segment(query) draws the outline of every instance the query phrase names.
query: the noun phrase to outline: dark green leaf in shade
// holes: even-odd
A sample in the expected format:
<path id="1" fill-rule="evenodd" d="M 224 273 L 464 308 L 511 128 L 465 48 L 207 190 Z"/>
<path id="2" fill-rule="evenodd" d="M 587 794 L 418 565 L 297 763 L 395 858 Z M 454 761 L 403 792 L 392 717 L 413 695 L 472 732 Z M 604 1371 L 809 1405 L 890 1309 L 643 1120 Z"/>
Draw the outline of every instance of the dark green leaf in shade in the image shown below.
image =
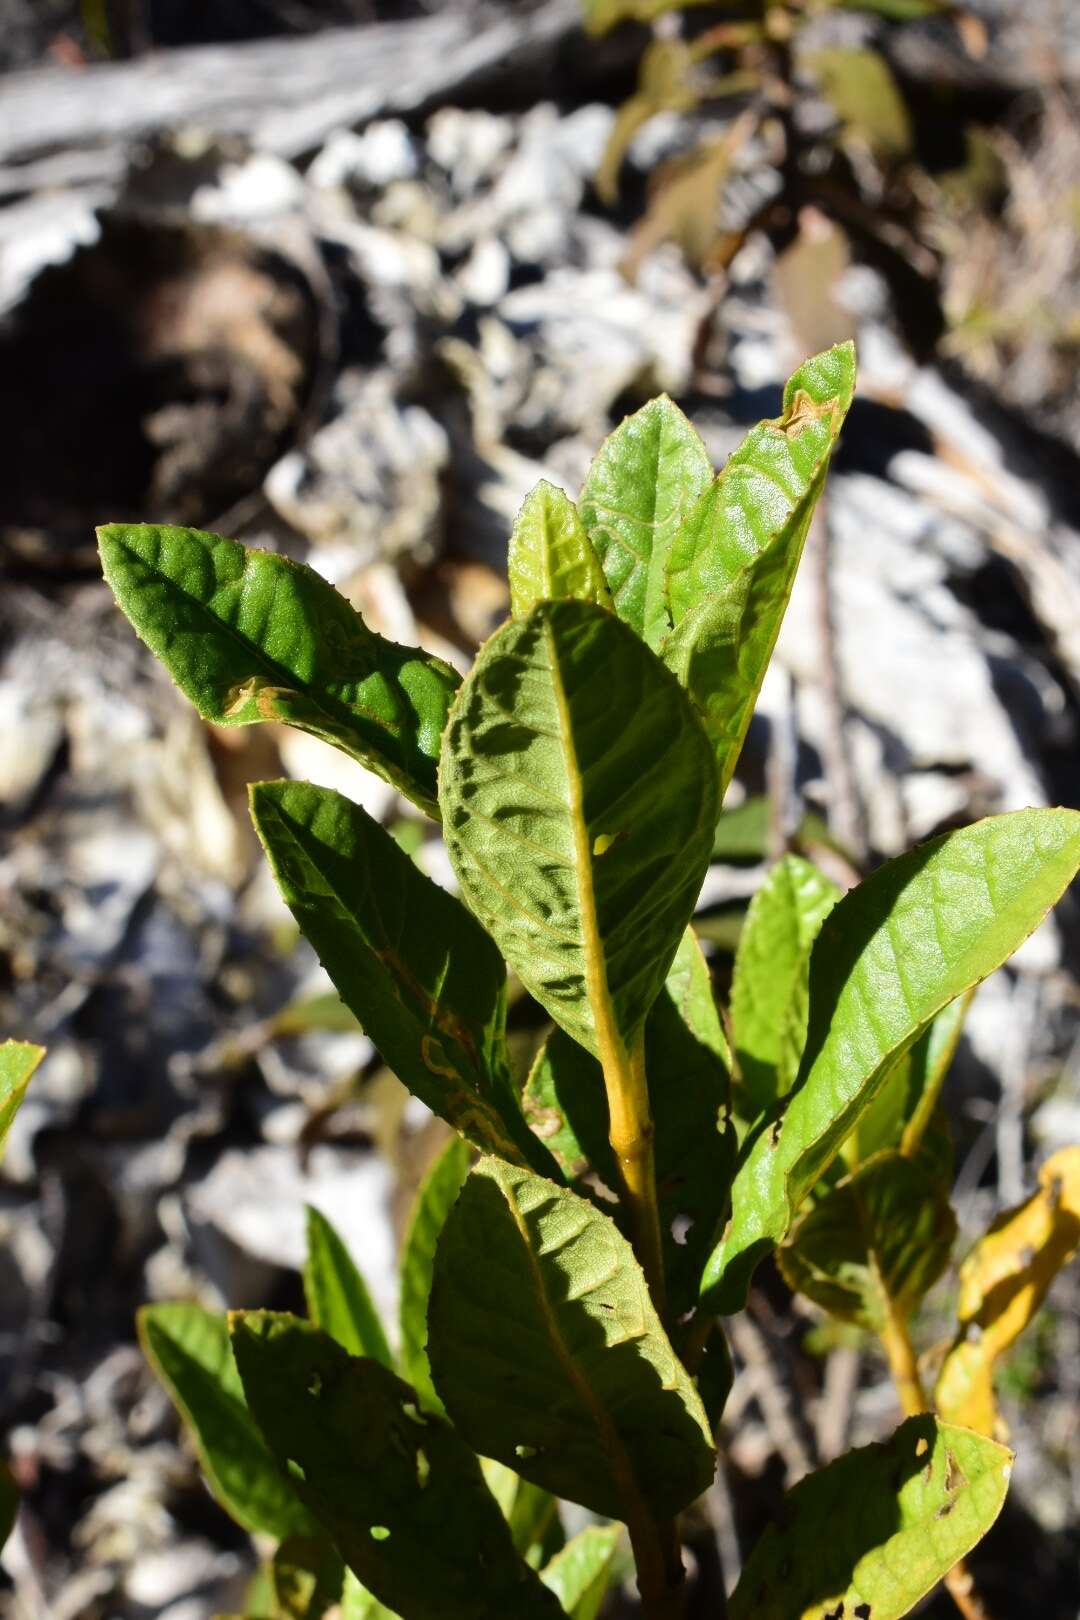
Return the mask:
<path id="1" fill-rule="evenodd" d="M 373 632 L 345 599 L 313 570 L 278 554 L 247 549 L 235 541 L 191 529 L 142 524 L 112 524 L 98 530 L 104 574 L 126 616 L 204 719 L 223 725 L 244 725 L 273 720 L 296 726 L 340 748 L 391 783 L 430 814 L 437 815 L 436 768 L 440 738 L 460 678 L 448 665 L 416 648 L 400 646 Z"/>
<path id="2" fill-rule="evenodd" d="M 802 1200 L 832 1160 L 896 1060 L 942 1009 L 1000 966 L 1037 927 L 1080 868 L 1080 812 L 1040 808 L 1007 813 L 938 838 L 884 865 L 837 903 L 822 926 L 811 953 L 808 1033 L 799 1076 L 780 1117 L 766 1122 L 748 1143 L 732 1189 L 732 1219 L 703 1276 L 703 1294 L 720 1314 L 741 1308 L 755 1265 L 783 1239 Z"/>
<path id="3" fill-rule="evenodd" d="M 777 1257 L 788 1283 L 835 1317 L 881 1335 L 894 1320 L 906 1321 L 925 1294 L 947 1267 L 956 1235 L 956 1219 L 932 1161 L 887 1150 L 866 1161 L 816 1203 L 795 1223 Z"/>
<path id="4" fill-rule="evenodd" d="M 225 1318 L 190 1303 L 145 1305 L 137 1315 L 138 1332 L 145 1354 L 192 1434 L 206 1479 L 221 1505 L 242 1527 L 283 1540 L 291 1534 L 316 1535 L 318 1529 L 268 1448 L 247 1407 L 241 1382 L 234 1362 Z"/>
<path id="5" fill-rule="evenodd" d="M 459 1194 L 467 1176 L 470 1156 L 467 1143 L 455 1136 L 436 1159 L 420 1186 L 402 1248 L 400 1271 L 400 1319 L 402 1367 L 424 1406 L 441 1413 L 442 1405 L 432 1383 L 427 1354 L 427 1313 L 437 1245 L 446 1218 Z"/>
<path id="6" fill-rule="evenodd" d="M 358 806 L 332 790 L 300 782 L 258 783 L 251 788 L 251 813 L 283 896 L 344 1000 L 400 1080 L 428 1106 L 482 1148 L 546 1168 L 553 1164 L 525 1123 L 509 1069 L 505 1041 L 506 980 L 504 964 L 490 939 L 455 898 L 430 880 L 379 825 Z"/>
<path id="7" fill-rule="evenodd" d="M 363 1278 L 331 1223 L 315 1207 L 307 1206 L 307 1256 L 303 1276 L 308 1312 L 312 1322 L 334 1337 L 350 1354 L 371 1356 L 393 1370 L 394 1362 L 382 1325 Z"/>
<path id="8" fill-rule="evenodd" d="M 708 863 L 716 811 L 715 773 L 707 741 L 680 687 L 628 627 L 592 603 L 540 603 L 525 619 L 505 625 L 483 648 L 455 706 L 444 741 L 439 780 L 446 842 L 464 896 L 530 992 L 574 1039 L 598 1054 L 602 1039 L 632 1045 L 672 964 Z"/>
<path id="9" fill-rule="evenodd" d="M 633 1251 L 612 1220 L 572 1191 L 494 1159 L 484 1159 L 473 1171 L 442 1232 L 429 1313 L 429 1352 L 435 1384 L 459 1432 L 483 1455 L 496 1458 L 556 1494 L 601 1514 L 640 1522 L 643 1513 L 671 1516 L 707 1488 L 714 1470 L 711 1434 L 699 1397 L 663 1330 Z"/>
<path id="10" fill-rule="evenodd" d="M 581 519 L 604 569 L 617 613 L 655 650 L 671 626 L 666 591 L 666 575 L 671 544 L 689 510 L 713 481 L 713 468 L 700 436 L 682 412 L 667 396 L 660 396 L 623 421 L 606 440 L 592 463 L 579 499 Z"/>
<path id="11" fill-rule="evenodd" d="M 907 1051 L 891 1067 L 875 1097 L 860 1117 L 843 1150 L 845 1160 L 853 1166 L 886 1149 L 897 1148 L 910 1157 L 915 1155 L 934 1117 L 944 1080 L 954 1056 L 974 991 L 945 1006 Z"/>
<path id="12" fill-rule="evenodd" d="M 271 1578 L 275 1603 L 275 1620 L 320 1620 L 341 1598 L 345 1571 L 341 1558 L 333 1544 L 326 1537 L 290 1536 L 276 1549 L 271 1566 Z"/>
<path id="13" fill-rule="evenodd" d="M 964 1557 L 994 1523 L 1005 1497 L 1013 1457 L 1007 1448 L 964 1429 L 945 1425 L 929 1415 L 908 1419 L 887 1443 L 857 1448 L 800 1482 L 787 1494 L 782 1511 L 757 1542 L 729 1604 L 729 1620 L 824 1620 L 839 1614 L 861 1620 L 899 1620 Z"/>
<path id="14" fill-rule="evenodd" d="M 332 1339 L 309 1324 L 289 1316 L 252 1312 L 233 1314 L 231 1324 L 236 1361 L 252 1413 L 304 1502 L 331 1538 L 354 1574 L 380 1601 L 412 1620 L 502 1620 L 509 1614 L 524 1620 L 554 1620 L 559 1606 L 514 1549 L 510 1531 L 484 1483 L 477 1458 L 444 1421 L 420 1410 L 414 1390 L 375 1360 L 351 1357 Z"/>

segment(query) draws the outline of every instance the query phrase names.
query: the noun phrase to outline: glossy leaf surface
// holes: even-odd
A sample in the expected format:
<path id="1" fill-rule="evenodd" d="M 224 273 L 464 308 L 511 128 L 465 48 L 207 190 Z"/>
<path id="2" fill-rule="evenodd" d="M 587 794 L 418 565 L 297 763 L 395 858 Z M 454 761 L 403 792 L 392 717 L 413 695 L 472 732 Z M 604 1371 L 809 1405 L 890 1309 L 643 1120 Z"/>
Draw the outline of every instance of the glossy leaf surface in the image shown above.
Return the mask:
<path id="1" fill-rule="evenodd" d="M 525 499 L 514 523 L 509 546 L 508 570 L 513 616 L 524 617 L 540 601 L 568 599 L 584 600 L 611 609 L 611 597 L 600 562 L 573 502 L 561 490 L 543 480 Z"/>
<path id="2" fill-rule="evenodd" d="M 990 818 L 932 841 L 886 864 L 839 902 L 823 923 L 811 954 L 808 1035 L 800 1074 L 781 1117 L 762 1128 L 749 1146 L 734 1182 L 732 1222 L 706 1270 L 702 1290 L 721 1313 L 741 1308 L 754 1267 L 784 1236 L 803 1197 L 828 1165 L 897 1058 L 944 1006 L 999 967 L 1035 928 L 1071 882 L 1080 864 L 1080 813 L 1066 810 L 1025 810 Z"/>
<path id="3" fill-rule="evenodd" d="M 851 402 L 855 376 L 854 348 L 847 343 L 807 361 L 786 384 L 782 417 L 754 428 L 685 519 L 671 545 L 666 588 L 673 630 L 663 644 L 661 654 L 693 698 L 716 751 L 723 793 L 730 781 L 786 608 L 815 506 L 821 491 L 830 457 Z"/>
<path id="4" fill-rule="evenodd" d="M 782 1271 L 791 1286 L 840 1319 L 881 1335 L 892 1319 L 906 1320 L 926 1292 L 947 1267 L 956 1233 L 956 1219 L 932 1163 L 885 1151 L 865 1163 L 821 1198 L 796 1222 L 778 1256 Z"/>
<path id="5" fill-rule="evenodd" d="M 1 1153 L 14 1119 L 23 1100 L 32 1077 L 45 1055 L 45 1048 L 29 1043 L 9 1040 L 0 1044 L 0 1149 Z"/>
<path id="6" fill-rule="evenodd" d="M 283 896 L 346 1003 L 401 1081 L 433 1110 L 482 1148 L 543 1166 L 550 1163 L 524 1121 L 509 1074 L 505 1046 L 505 968 L 495 946 L 461 904 L 424 874 L 386 831 L 356 805 L 334 791 L 299 782 L 257 783 L 251 790 L 252 817 Z"/>
<path id="7" fill-rule="evenodd" d="M 326 1217 L 309 1205 L 306 1212 L 307 1256 L 303 1274 L 305 1296 L 311 1321 L 336 1339 L 350 1354 L 371 1356 L 392 1370 L 394 1362 L 382 1325 L 363 1278 L 340 1237 Z"/>
<path id="8" fill-rule="evenodd" d="M 431 1167 L 420 1186 L 403 1244 L 400 1267 L 400 1318 L 402 1365 L 408 1380 L 414 1385 L 424 1406 L 441 1413 L 442 1405 L 432 1383 L 427 1353 L 427 1313 L 438 1240 L 447 1216 L 464 1184 L 469 1168 L 469 1150 L 465 1142 L 456 1136 L 450 1141 Z"/>
<path id="9" fill-rule="evenodd" d="M 888 1443 L 858 1448 L 801 1481 L 786 1495 L 782 1519 L 768 1528 L 756 1544 L 729 1604 L 730 1620 L 823 1620 L 838 1614 L 875 1620 L 899 1620 L 979 1541 L 996 1519 L 1005 1497 L 1012 1459 L 1006 1447 L 924 1415 L 907 1420 Z"/>
<path id="10" fill-rule="evenodd" d="M 944 1417 L 986 1434 L 1000 1433 L 1004 1426 L 996 1411 L 993 1387 L 993 1366 L 1035 1316 L 1057 1272 L 1074 1257 L 1080 1244 L 1080 1147 L 1068 1147 L 1053 1155 L 1041 1168 L 1038 1190 L 1021 1205 L 1002 1214 L 964 1260 L 960 1274 L 959 1327 L 955 1342 L 944 1360 L 935 1393 L 935 1404 Z"/>
<path id="11" fill-rule="evenodd" d="M 778 860 L 750 903 L 736 953 L 731 996 L 731 1021 L 743 1093 L 743 1109 L 749 1119 L 772 1104 L 782 1092 L 778 1080 L 784 1028 L 799 977 L 806 980 L 811 946 L 822 922 L 840 895 L 840 888 L 808 862 L 793 854 Z"/>
<path id="12" fill-rule="evenodd" d="M 236 1312 L 230 1320 L 236 1361 L 251 1410 L 281 1465 L 289 1470 L 298 1494 L 331 1537 L 355 1576 L 382 1602 L 414 1620 L 493 1620 L 512 1613 L 526 1620 L 554 1620 L 559 1606 L 513 1548 L 510 1532 L 484 1482 L 477 1459 L 446 1423 L 419 1410 L 413 1389 L 376 1361 L 350 1357 L 336 1342 L 309 1324 L 286 1315 Z"/>
<path id="13" fill-rule="evenodd" d="M 137 1317 L 139 1335 L 145 1354 L 192 1434 L 206 1479 L 221 1505 L 242 1527 L 284 1540 L 290 1534 L 315 1535 L 317 1527 L 276 1462 L 250 1414 L 233 1357 L 226 1319 L 192 1304 L 178 1303 L 143 1306 Z"/>
<path id="14" fill-rule="evenodd" d="M 98 530 L 103 568 L 120 608 L 204 719 L 227 726 L 274 720 L 299 727 L 337 746 L 394 785 L 430 814 L 436 814 L 436 766 L 440 737 L 460 678 L 441 660 L 391 642 L 371 630 L 341 594 L 313 570 L 278 554 L 247 549 L 235 541 L 191 529 L 142 524 L 113 524 Z"/>
<path id="15" fill-rule="evenodd" d="M 631 631 L 601 608 L 577 601 L 539 604 L 525 619 L 505 625 L 483 648 L 454 708 L 444 743 L 439 779 L 446 843 L 464 895 L 530 992 L 573 1038 L 597 1054 L 603 1039 L 632 1043 L 667 974 L 694 905 L 709 857 L 716 811 L 715 775 L 706 739 L 682 691 Z"/>
<path id="16" fill-rule="evenodd" d="M 582 520 L 603 567 L 617 612 L 654 650 L 670 630 L 666 577 L 672 543 L 690 509 L 713 481 L 713 468 L 699 434 L 671 399 L 661 395 L 624 420 L 606 440 L 591 465 L 578 502 Z"/>
<path id="17" fill-rule="evenodd" d="M 606 1593 L 612 1570 L 612 1565 L 622 1532 L 621 1526 L 589 1526 L 573 1537 L 542 1571 L 541 1579 L 557 1596 L 565 1613 L 575 1620 L 596 1620 Z"/>
<path id="18" fill-rule="evenodd" d="M 639 1518 L 643 1509 L 666 1516 L 678 1511 L 708 1487 L 714 1469 L 711 1436 L 701 1401 L 662 1328 L 634 1253 L 611 1219 L 569 1190 L 491 1158 L 474 1169 L 442 1232 L 429 1313 L 429 1352 L 435 1384 L 459 1432 L 481 1453 L 504 1462 L 531 1481 L 605 1516 Z"/>

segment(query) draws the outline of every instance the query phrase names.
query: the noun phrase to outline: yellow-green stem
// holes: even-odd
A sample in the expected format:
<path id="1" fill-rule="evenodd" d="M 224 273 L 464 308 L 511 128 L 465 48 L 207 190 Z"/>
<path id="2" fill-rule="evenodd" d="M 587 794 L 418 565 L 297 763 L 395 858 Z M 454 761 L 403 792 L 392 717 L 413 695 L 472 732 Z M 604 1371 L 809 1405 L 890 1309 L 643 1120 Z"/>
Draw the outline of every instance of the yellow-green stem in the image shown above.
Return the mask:
<path id="1" fill-rule="evenodd" d="M 634 1250 L 644 1271 L 659 1315 L 666 1315 L 666 1292 L 653 1152 L 653 1130 L 645 1071 L 644 1038 L 641 1034 L 629 1052 L 619 1038 L 601 1042 L 601 1058 L 609 1110 L 609 1137 L 620 1176 L 619 1195 L 630 1219 Z"/>

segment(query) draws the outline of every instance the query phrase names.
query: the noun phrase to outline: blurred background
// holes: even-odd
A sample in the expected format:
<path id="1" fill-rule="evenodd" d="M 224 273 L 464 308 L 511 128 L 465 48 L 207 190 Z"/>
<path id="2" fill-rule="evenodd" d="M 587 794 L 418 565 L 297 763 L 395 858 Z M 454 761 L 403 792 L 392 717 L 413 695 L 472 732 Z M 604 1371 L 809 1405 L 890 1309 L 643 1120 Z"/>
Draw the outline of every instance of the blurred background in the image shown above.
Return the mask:
<path id="1" fill-rule="evenodd" d="M 692 416 L 719 467 L 752 421 L 779 412 L 781 381 L 805 355 L 854 335 L 860 387 L 717 843 L 697 922 L 723 994 L 742 915 L 771 855 L 794 846 L 845 882 L 913 842 L 998 809 L 1080 801 L 1080 10 L 1073 0 L 751 0 L 674 8 L 657 0 L 588 0 L 601 34 L 586 34 L 578 0 L 0 0 L 0 1031 L 50 1048 L 13 1130 L 0 1184 L 0 1407 L 25 1508 L 0 1565 L 0 1613 L 18 1620 L 197 1620 L 240 1607 L 254 1552 L 212 1500 L 134 1341 L 133 1312 L 145 1300 L 191 1297 L 211 1306 L 298 1306 L 304 1201 L 319 1205 L 347 1238 L 378 1302 L 393 1310 L 395 1249 L 416 1183 L 446 1130 L 410 1099 L 339 1004 L 276 894 L 245 817 L 245 783 L 284 773 L 339 787 L 391 827 L 433 876 L 450 881 L 438 837 L 390 789 L 314 739 L 273 727 L 218 731 L 201 723 L 121 619 L 98 575 L 93 524 L 119 518 L 207 526 L 305 560 L 338 585 L 379 631 L 435 650 L 461 667 L 506 612 L 505 543 L 516 506 L 541 475 L 572 492 L 612 423 L 663 389 Z M 961 1246 L 1033 1187 L 1037 1164 L 1080 1136 L 1080 915 L 1074 898 L 977 997 L 946 1093 L 955 1143 Z M 856 1334 L 828 1330 L 766 1270 L 740 1327 L 721 1476 L 694 1544 L 699 1567 L 726 1583 L 784 1486 L 846 1448 L 892 1431 L 898 1412 L 883 1362 Z M 1072 1267 L 1006 1367 L 1003 1403 L 1020 1450 L 1006 1514 L 972 1561 L 994 1615 L 1080 1613 L 1080 1278 Z M 931 1295 L 919 1342 L 944 1334 L 955 1273 Z M 519 1002 L 514 1035 L 526 1055 L 540 1018 Z"/>

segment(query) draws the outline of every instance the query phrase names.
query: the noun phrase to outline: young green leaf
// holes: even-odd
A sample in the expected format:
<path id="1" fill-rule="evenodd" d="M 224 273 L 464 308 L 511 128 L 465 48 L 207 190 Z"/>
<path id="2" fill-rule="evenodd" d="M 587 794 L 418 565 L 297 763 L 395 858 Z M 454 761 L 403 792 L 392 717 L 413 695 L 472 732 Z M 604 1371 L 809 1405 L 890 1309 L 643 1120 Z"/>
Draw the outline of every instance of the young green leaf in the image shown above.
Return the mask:
<path id="1" fill-rule="evenodd" d="M 400 646 L 375 633 L 336 590 L 311 569 L 278 554 L 246 549 L 239 543 L 191 529 L 115 523 L 98 530 L 104 572 L 121 609 L 203 718 L 223 725 L 247 725 L 270 719 L 290 724 L 330 742 L 390 782 L 429 814 L 437 815 L 436 766 L 440 737 L 460 678 L 447 664 L 414 648 Z"/>
<path id="2" fill-rule="evenodd" d="M 707 1488 L 714 1468 L 711 1435 L 698 1395 L 671 1348 L 630 1245 L 607 1216 L 567 1189 L 491 1158 L 475 1168 L 443 1229 L 429 1311 L 429 1352 L 435 1384 L 459 1432 L 482 1454 L 496 1458 L 552 1492 L 607 1516 L 639 1521 L 643 1511 L 670 1517 Z"/>
<path id="3" fill-rule="evenodd" d="M 916 1154 L 933 1117 L 947 1072 L 954 1056 L 974 990 L 942 1009 L 910 1048 L 891 1066 L 876 1096 L 861 1115 L 842 1152 L 851 1167 L 886 1149 L 896 1148 L 910 1158 Z"/>
<path id="4" fill-rule="evenodd" d="M 248 1410 L 230 1346 L 226 1319 L 192 1304 L 173 1303 L 143 1306 L 136 1319 L 143 1350 L 191 1433 L 209 1486 L 222 1506 L 245 1529 L 264 1532 L 282 1541 L 291 1534 L 316 1535 L 318 1529 L 270 1452 Z"/>
<path id="5" fill-rule="evenodd" d="M 665 988 L 682 1020 L 697 1042 L 715 1054 L 729 1074 L 732 1066 L 731 1055 L 716 1004 L 710 971 L 699 941 L 692 927 L 688 927 L 684 932 L 665 982 Z"/>
<path id="6" fill-rule="evenodd" d="M 600 562 L 573 502 L 561 490 L 542 480 L 525 500 L 515 520 L 509 544 L 508 570 L 513 616 L 523 618 L 539 601 L 571 599 L 588 601 L 611 610 L 612 600 Z"/>
<path id="7" fill-rule="evenodd" d="M 759 1538 L 729 1604 L 730 1620 L 823 1620 L 838 1614 L 876 1620 L 899 1620 L 963 1558 L 994 1523 L 1004 1501 L 1013 1457 L 1004 1446 L 923 1415 L 907 1420 L 887 1443 L 860 1447 L 799 1482 L 786 1496 L 783 1513 Z"/>
<path id="8" fill-rule="evenodd" d="M 0 1045 L 0 1152 L 2 1150 L 13 1121 L 24 1098 L 32 1076 L 46 1054 L 44 1047 L 8 1039 Z"/>
<path id="9" fill-rule="evenodd" d="M 285 899 L 344 1000 L 396 1074 L 423 1102 L 482 1148 L 548 1169 L 553 1163 L 526 1125 L 509 1071 L 505 1045 L 505 966 L 490 939 L 457 900 L 430 880 L 369 815 L 335 791 L 300 782 L 258 783 L 251 788 L 251 815 Z"/>
<path id="10" fill-rule="evenodd" d="M 1068 1147 L 1053 1155 L 1041 1168 L 1038 1190 L 1021 1205 L 1000 1215 L 964 1261 L 960 1273 L 959 1325 L 956 1338 L 942 1365 L 934 1400 L 943 1417 L 986 1434 L 1000 1433 L 1003 1424 L 996 1410 L 992 1379 L 994 1364 L 1032 1320 L 1058 1271 L 1071 1260 L 1080 1245 L 1080 1147 Z"/>
<path id="11" fill-rule="evenodd" d="M 956 1234 L 956 1219 L 932 1163 L 886 1151 L 872 1158 L 831 1189 L 796 1222 L 777 1256 L 789 1285 L 838 1318 L 880 1335 L 896 1320 L 905 1321 L 948 1264 Z"/>
<path id="12" fill-rule="evenodd" d="M 726 1211 L 735 1157 L 735 1136 L 728 1118 L 729 1089 L 727 1075 L 716 1053 L 700 1041 L 676 1009 L 669 980 L 646 1020 L 645 1064 L 654 1134 L 654 1158 L 669 1307 L 676 1317 L 694 1305 L 701 1272 Z M 524 1103 L 534 1126 L 572 1180 L 590 1167 L 614 1190 L 618 1186 L 616 1166 L 609 1140 L 609 1119 L 601 1069 L 595 1058 L 559 1030 L 549 1038 L 533 1063 Z"/>
<path id="13" fill-rule="evenodd" d="M 605 442 L 591 464 L 579 501 L 582 522 L 600 559 L 618 614 L 655 650 L 671 628 L 665 581 L 670 549 L 688 511 L 713 481 L 713 469 L 701 438 L 682 412 L 667 396 L 659 396 L 623 422 Z"/>
<path id="14" fill-rule="evenodd" d="M 510 1531 L 484 1483 L 477 1459 L 447 1423 L 418 1409 L 415 1391 L 379 1363 L 367 1358 L 352 1358 L 333 1340 L 309 1324 L 287 1315 L 235 1312 L 230 1321 L 237 1364 L 251 1411 L 283 1468 L 288 1468 L 298 1495 L 330 1536 L 353 1573 L 380 1601 L 414 1620 L 500 1620 L 509 1613 L 527 1620 L 554 1620 L 559 1606 L 514 1549 Z"/>
<path id="15" fill-rule="evenodd" d="M 854 390 L 855 348 L 847 343 L 809 360 L 792 377 L 785 388 L 783 416 L 754 428 L 689 514 L 671 543 L 666 589 L 673 629 L 659 650 L 690 694 L 716 750 L 722 796 L 731 778 L 786 608 L 813 513 Z"/>
<path id="16" fill-rule="evenodd" d="M 784 1237 L 803 1198 L 830 1162 L 895 1061 L 943 1007 L 998 968 L 1037 927 L 1080 869 L 1080 812 L 1038 808 L 1004 814 L 942 836 L 884 865 L 838 903 L 823 924 L 811 952 L 808 1035 L 799 1077 L 780 1118 L 760 1130 L 745 1155 L 732 1188 L 732 1221 L 704 1273 L 703 1292 L 718 1313 L 741 1309 L 754 1267 Z"/>
<path id="17" fill-rule="evenodd" d="M 683 693 L 630 629 L 592 603 L 540 603 L 525 619 L 505 625 L 484 647 L 455 705 L 443 744 L 440 789 L 447 846 L 465 897 L 528 989 L 560 1025 L 595 1054 L 618 1040 L 630 1047 L 671 965 L 707 867 L 716 811 L 715 775 L 708 743 Z"/>
<path id="18" fill-rule="evenodd" d="M 590 1525 L 570 1540 L 542 1571 L 541 1579 L 557 1596 L 564 1612 L 575 1620 L 596 1620 L 607 1591 L 615 1555 L 622 1532 L 620 1524 L 603 1526 Z"/>
<path id="19" fill-rule="evenodd" d="M 439 1156 L 421 1184 L 403 1245 L 400 1270 L 400 1321 L 403 1370 L 416 1389 L 424 1406 L 441 1414 L 442 1405 L 432 1383 L 427 1354 L 427 1313 L 438 1240 L 447 1216 L 464 1184 L 469 1169 L 469 1151 L 465 1142 L 455 1135 Z"/>
<path id="20" fill-rule="evenodd" d="M 393 1370 L 394 1362 L 382 1325 L 365 1283 L 337 1232 L 322 1213 L 309 1204 L 307 1208 L 307 1257 L 303 1274 L 305 1296 L 311 1321 L 336 1339 L 350 1354 L 370 1356 Z"/>
<path id="21" fill-rule="evenodd" d="M 799 979 L 806 980 L 811 946 L 823 920 L 840 896 L 840 888 L 808 862 L 793 854 L 779 860 L 750 903 L 736 953 L 731 996 L 731 1022 L 743 1092 L 742 1109 L 749 1120 L 773 1104 L 782 1093 L 778 1078 L 784 1025 Z"/>

